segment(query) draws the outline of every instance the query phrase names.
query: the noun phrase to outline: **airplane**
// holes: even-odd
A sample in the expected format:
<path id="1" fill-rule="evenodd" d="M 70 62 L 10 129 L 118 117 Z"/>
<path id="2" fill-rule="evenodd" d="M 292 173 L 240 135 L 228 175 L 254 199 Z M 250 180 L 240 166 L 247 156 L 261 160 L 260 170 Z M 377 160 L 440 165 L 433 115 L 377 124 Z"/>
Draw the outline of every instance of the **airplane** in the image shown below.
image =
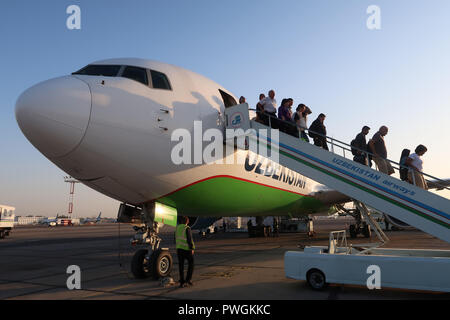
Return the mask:
<path id="1" fill-rule="evenodd" d="M 40 220 L 39 223 L 40 224 L 47 225 L 49 227 L 56 227 L 58 223 L 58 215 L 57 217 L 52 219 L 48 218 L 49 217 Z"/>
<path id="2" fill-rule="evenodd" d="M 219 84 L 197 73 L 172 65 L 152 60 L 133 58 L 118 58 L 94 62 L 69 75 L 52 79 L 36 84 L 21 94 L 16 103 L 16 120 L 25 137 L 45 156 L 58 167 L 87 186 L 122 203 L 119 213 L 143 217 L 145 227 L 135 227 L 136 234 L 152 238 L 150 242 L 159 244 L 158 229 L 155 225 L 155 206 L 159 204 L 175 209 L 178 216 L 189 216 L 193 225 L 199 218 L 210 217 L 280 216 L 303 217 L 328 210 L 329 206 L 350 201 L 349 197 L 280 165 L 269 176 L 269 163 L 248 150 L 236 149 L 234 153 L 242 155 L 246 160 L 244 164 L 215 164 L 201 162 L 179 165 L 172 161 L 171 154 L 174 143 L 172 133 L 181 127 L 194 134 L 194 121 L 201 121 L 203 130 L 212 129 L 224 130 L 224 109 L 238 104 L 236 96 Z M 143 277 L 148 273 L 143 265 L 149 260 L 171 262 L 171 256 L 152 246 L 152 251 L 156 258 L 150 259 L 150 252 L 136 253 L 134 262 L 142 266 L 134 273 L 136 277 Z M 168 273 L 155 264 L 156 271 L 161 276 Z M 202 148 L 208 144 L 204 140 Z"/>
<path id="3" fill-rule="evenodd" d="M 101 216 L 102 212 L 100 212 L 98 216 L 96 217 L 98 218 L 89 218 L 83 219 L 82 224 L 96 224 L 100 222 L 101 220 Z"/>

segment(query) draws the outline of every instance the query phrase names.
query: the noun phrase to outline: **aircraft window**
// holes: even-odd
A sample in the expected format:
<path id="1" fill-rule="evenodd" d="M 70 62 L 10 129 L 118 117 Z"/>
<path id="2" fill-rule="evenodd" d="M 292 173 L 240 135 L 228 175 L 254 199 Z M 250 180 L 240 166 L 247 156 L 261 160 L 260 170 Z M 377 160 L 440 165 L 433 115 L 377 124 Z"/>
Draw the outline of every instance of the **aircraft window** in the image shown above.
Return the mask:
<path id="1" fill-rule="evenodd" d="M 219 89 L 219 91 L 221 95 L 224 102 L 225 107 L 227 108 L 232 106 L 237 105 L 237 103 L 235 99 L 230 95 L 223 91 Z"/>
<path id="2" fill-rule="evenodd" d="M 145 85 L 148 85 L 148 80 L 147 73 L 146 69 L 142 68 L 136 67 L 127 66 L 121 76 L 127 78 L 137 81 Z"/>
<path id="3" fill-rule="evenodd" d="M 153 88 L 158 89 L 162 89 L 171 90 L 171 86 L 168 79 L 166 75 L 160 72 L 152 70 L 150 70 L 152 79 L 153 87 Z"/>
<path id="4" fill-rule="evenodd" d="M 89 75 L 94 76 L 102 76 L 113 77 L 117 76 L 118 73 L 121 67 L 120 65 L 89 65 L 71 74 Z"/>

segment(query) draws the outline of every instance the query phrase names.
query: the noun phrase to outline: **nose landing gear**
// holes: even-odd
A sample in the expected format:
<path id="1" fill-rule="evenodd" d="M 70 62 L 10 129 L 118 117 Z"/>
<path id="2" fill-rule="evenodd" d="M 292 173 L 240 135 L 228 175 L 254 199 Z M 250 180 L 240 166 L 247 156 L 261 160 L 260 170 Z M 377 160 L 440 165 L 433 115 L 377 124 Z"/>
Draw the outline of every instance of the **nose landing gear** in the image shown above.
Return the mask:
<path id="1" fill-rule="evenodd" d="M 118 222 L 133 223 L 134 225 L 135 234 L 131 240 L 132 246 L 146 246 L 149 248 L 142 248 L 136 251 L 131 261 L 131 271 L 135 278 L 140 279 L 151 277 L 156 280 L 160 278 L 169 277 L 173 266 L 173 260 L 168 248 L 159 248 L 162 239 L 158 236 L 159 231 L 158 222 L 155 223 L 154 204 L 145 204 L 142 209 L 121 204 L 119 212 Z"/>
<path id="2" fill-rule="evenodd" d="M 132 259 L 131 266 L 131 270 L 136 279 L 142 279 L 151 277 L 155 280 L 169 276 L 173 265 L 173 260 L 171 255 L 167 249 L 157 249 L 156 251 L 152 251 L 149 255 L 149 250 L 145 249 L 139 249 L 135 254 Z"/>

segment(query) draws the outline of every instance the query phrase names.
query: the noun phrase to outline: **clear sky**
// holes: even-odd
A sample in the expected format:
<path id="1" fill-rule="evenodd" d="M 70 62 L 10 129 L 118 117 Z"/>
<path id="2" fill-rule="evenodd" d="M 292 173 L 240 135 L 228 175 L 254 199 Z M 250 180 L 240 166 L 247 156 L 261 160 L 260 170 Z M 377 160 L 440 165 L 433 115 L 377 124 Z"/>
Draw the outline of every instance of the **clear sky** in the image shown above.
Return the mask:
<path id="1" fill-rule="evenodd" d="M 17 97 L 27 88 L 41 81 L 70 73 L 95 60 L 117 57 L 136 57 L 153 59 L 181 66 L 204 75 L 221 84 L 237 96 L 244 95 L 253 107 L 259 94 L 275 88 L 277 101 L 285 97 L 294 97 L 295 104 L 304 103 L 312 108 L 311 122 L 321 111 L 327 115 L 325 123 L 330 136 L 350 142 L 365 124 L 371 127 L 370 137 L 384 124 L 391 129 L 386 137 L 389 158 L 397 161 L 403 148 L 413 149 L 419 144 L 427 145 L 429 151 L 424 157 L 424 171 L 438 177 L 450 178 L 449 122 L 450 118 L 450 1 L 446 0 L 340 0 L 276 0 L 230 0 L 100 1 L 20 1 L 2 0 L 0 4 L 0 153 L 0 203 L 15 206 L 18 214 L 41 214 L 51 216 L 67 211 L 69 186 L 63 182 L 64 173 L 37 151 L 22 134 L 15 120 L 14 108 Z M 76 185 L 75 212 L 77 216 L 96 216 L 100 210 L 107 216 L 116 216 L 118 203 L 82 185 Z M 81 30 L 68 30 L 66 9 L 71 3 L 81 7 Z M 369 30 L 366 26 L 368 5 L 378 5 L 381 10 L 381 30 Z M 440 193 L 448 197 L 450 193 Z"/>

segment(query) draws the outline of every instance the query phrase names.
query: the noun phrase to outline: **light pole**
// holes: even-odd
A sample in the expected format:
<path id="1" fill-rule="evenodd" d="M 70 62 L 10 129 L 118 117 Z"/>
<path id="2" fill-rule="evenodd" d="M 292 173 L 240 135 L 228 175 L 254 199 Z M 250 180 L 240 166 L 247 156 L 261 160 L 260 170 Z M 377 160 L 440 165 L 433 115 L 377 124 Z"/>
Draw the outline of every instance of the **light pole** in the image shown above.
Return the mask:
<path id="1" fill-rule="evenodd" d="M 64 179 L 65 182 L 70 183 L 69 203 L 68 212 L 68 218 L 71 219 L 72 217 L 73 209 L 74 191 L 75 183 L 79 183 L 79 181 L 69 176 L 65 176 Z"/>

